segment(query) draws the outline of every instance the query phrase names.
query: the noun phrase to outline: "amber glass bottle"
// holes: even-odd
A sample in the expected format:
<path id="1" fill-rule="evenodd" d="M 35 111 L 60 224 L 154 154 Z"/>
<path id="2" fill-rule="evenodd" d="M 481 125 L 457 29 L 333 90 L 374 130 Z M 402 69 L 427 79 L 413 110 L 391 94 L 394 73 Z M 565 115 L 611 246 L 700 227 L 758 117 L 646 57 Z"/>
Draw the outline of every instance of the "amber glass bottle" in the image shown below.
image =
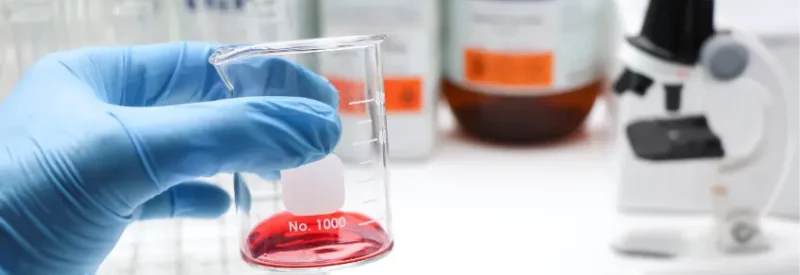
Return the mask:
<path id="1" fill-rule="evenodd" d="M 462 129 L 471 135 L 485 140 L 514 143 L 553 141 L 568 136 L 580 127 L 594 105 L 596 99 L 605 88 L 603 65 L 602 23 L 602 8 L 598 1 L 566 0 L 514 0 L 485 1 L 473 0 L 448 0 L 448 24 L 446 75 L 443 85 L 443 93 Z"/>

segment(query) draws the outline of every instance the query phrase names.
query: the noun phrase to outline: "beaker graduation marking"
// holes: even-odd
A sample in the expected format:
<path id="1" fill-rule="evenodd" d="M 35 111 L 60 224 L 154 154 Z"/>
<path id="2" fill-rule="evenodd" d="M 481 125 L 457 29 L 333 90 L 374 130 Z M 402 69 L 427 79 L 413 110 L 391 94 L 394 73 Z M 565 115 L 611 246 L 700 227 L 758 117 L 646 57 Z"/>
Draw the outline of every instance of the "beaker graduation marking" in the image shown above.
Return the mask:
<path id="1" fill-rule="evenodd" d="M 280 194 L 273 194 L 269 195 L 264 195 L 252 196 L 250 200 L 254 202 L 276 201 L 279 200 L 280 200 L 281 196 Z"/>
<path id="2" fill-rule="evenodd" d="M 379 222 L 379 221 L 383 220 L 383 217 L 379 218 L 378 218 L 368 221 L 357 224 L 360 226 L 364 226 Z"/>
<path id="3" fill-rule="evenodd" d="M 368 160 L 359 162 L 360 165 L 365 165 L 370 164 L 376 161 L 374 160 L 376 159 L 372 159 Z"/>
<path id="4" fill-rule="evenodd" d="M 356 183 L 359 184 L 374 182 L 376 180 L 373 178 L 369 178 L 369 179 L 357 181 Z"/>
<path id="5" fill-rule="evenodd" d="M 363 201 L 363 204 L 367 204 L 374 203 L 380 201 L 379 199 L 371 199 Z"/>
<path id="6" fill-rule="evenodd" d="M 367 104 L 373 102 L 375 102 L 375 99 L 366 99 L 368 100 L 354 101 L 347 103 L 350 105 Z"/>
<path id="7" fill-rule="evenodd" d="M 372 120 L 370 119 L 365 119 L 367 120 L 362 120 L 357 123 L 360 125 L 370 125 L 372 124 Z"/>
<path id="8" fill-rule="evenodd" d="M 380 140 L 377 138 L 373 139 L 360 141 L 357 141 L 352 144 L 354 146 L 364 145 L 366 144 L 378 142 Z"/>

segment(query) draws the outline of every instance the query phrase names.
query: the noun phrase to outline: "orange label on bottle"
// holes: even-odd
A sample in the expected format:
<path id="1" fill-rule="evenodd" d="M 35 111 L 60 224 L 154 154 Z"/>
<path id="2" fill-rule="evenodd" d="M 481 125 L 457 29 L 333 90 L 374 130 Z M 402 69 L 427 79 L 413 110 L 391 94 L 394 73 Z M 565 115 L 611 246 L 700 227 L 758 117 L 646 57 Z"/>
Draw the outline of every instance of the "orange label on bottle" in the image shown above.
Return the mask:
<path id="1" fill-rule="evenodd" d="M 552 53 L 512 53 L 496 52 L 479 49 L 466 49 L 464 52 L 464 74 L 467 81 L 478 84 L 490 85 L 523 87 L 530 86 L 550 86 L 553 82 L 553 63 L 554 59 Z"/>
<path id="2" fill-rule="evenodd" d="M 422 79 L 417 77 L 411 77 L 407 78 L 389 78 L 384 80 L 385 100 L 386 112 L 418 111 L 422 109 Z M 328 79 L 338 91 L 339 97 L 339 112 L 347 114 L 363 114 L 366 110 L 366 106 L 372 102 L 367 102 L 365 86 L 363 82 L 341 78 L 329 77 Z"/>
<path id="3" fill-rule="evenodd" d="M 423 82 L 421 78 L 415 77 L 409 77 L 407 78 L 389 78 L 384 80 L 385 100 L 385 104 L 387 112 L 410 112 L 420 111 L 422 108 L 422 88 Z"/>
<path id="4" fill-rule="evenodd" d="M 328 79 L 333 86 L 338 90 L 339 102 L 339 106 L 338 110 L 340 113 L 353 114 L 361 114 L 366 112 L 366 92 L 364 83 L 361 81 L 349 80 L 344 78 L 328 77 Z"/>

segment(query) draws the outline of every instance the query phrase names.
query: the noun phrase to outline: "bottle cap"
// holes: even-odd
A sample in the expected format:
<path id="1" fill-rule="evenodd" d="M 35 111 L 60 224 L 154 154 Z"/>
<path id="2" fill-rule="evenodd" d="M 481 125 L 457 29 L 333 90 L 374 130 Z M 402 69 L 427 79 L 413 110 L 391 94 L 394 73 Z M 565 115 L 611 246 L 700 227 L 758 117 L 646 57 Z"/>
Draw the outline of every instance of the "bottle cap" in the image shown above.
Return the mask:
<path id="1" fill-rule="evenodd" d="M 345 199 L 345 192 L 343 162 L 338 156 L 332 154 L 320 160 L 293 169 L 289 169 L 281 171 L 281 180 L 283 200 L 284 205 L 287 211 L 296 216 L 309 216 L 329 214 L 336 212 L 344 205 Z"/>

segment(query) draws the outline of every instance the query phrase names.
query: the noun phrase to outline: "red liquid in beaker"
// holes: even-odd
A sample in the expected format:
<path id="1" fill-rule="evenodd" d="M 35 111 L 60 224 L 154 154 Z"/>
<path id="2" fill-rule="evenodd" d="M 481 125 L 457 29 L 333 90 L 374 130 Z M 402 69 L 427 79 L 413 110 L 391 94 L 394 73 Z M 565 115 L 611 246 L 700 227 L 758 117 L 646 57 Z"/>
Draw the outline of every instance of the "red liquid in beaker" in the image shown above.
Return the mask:
<path id="1" fill-rule="evenodd" d="M 338 212 L 326 215 L 298 217 L 286 212 L 281 212 L 265 220 L 253 229 L 247 239 L 247 247 L 243 253 L 244 260 L 250 263 L 263 266 L 277 268 L 317 268 L 358 262 L 379 256 L 391 250 L 393 244 L 391 238 L 378 222 L 367 216 L 360 214 L 347 212 Z"/>

